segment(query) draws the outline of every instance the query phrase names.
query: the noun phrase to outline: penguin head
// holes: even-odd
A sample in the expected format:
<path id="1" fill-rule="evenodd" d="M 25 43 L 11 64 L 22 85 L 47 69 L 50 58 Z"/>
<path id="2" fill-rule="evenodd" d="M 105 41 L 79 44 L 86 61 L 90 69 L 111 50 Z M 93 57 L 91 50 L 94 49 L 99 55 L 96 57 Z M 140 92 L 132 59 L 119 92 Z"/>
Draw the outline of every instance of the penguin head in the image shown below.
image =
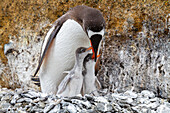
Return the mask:
<path id="1" fill-rule="evenodd" d="M 92 48 L 93 46 L 92 52 L 93 50 L 93 57 L 95 61 L 96 61 L 98 53 L 102 38 L 104 37 L 104 33 L 106 24 L 101 12 L 98 10 L 97 9 L 82 5 L 74 7 L 71 11 L 72 14 L 76 19 L 81 24 L 84 31 L 87 35 L 90 41 Z"/>
<path id="2" fill-rule="evenodd" d="M 84 58 L 83 65 L 86 70 L 87 66 L 88 66 L 93 68 L 96 63 L 95 62 L 93 57 L 93 53 L 90 53 Z M 97 58 L 101 56 L 99 55 L 97 55 Z"/>
<path id="3" fill-rule="evenodd" d="M 87 66 L 87 65 L 91 65 L 94 61 L 93 57 L 92 59 L 93 53 L 90 53 L 84 58 L 83 65 L 86 70 Z"/>
<path id="4" fill-rule="evenodd" d="M 76 51 L 76 55 L 77 59 L 84 59 L 90 51 L 91 51 L 92 47 L 87 48 L 83 47 L 79 47 Z"/>
<path id="5" fill-rule="evenodd" d="M 95 61 L 96 61 L 99 48 L 99 46 L 103 37 L 104 37 L 105 25 L 105 21 L 100 11 L 96 9 L 89 9 L 89 12 L 87 9 L 86 16 L 84 18 L 83 23 L 83 27 L 90 40 L 91 46 L 93 47 L 92 52 L 93 50 L 93 57 Z"/>

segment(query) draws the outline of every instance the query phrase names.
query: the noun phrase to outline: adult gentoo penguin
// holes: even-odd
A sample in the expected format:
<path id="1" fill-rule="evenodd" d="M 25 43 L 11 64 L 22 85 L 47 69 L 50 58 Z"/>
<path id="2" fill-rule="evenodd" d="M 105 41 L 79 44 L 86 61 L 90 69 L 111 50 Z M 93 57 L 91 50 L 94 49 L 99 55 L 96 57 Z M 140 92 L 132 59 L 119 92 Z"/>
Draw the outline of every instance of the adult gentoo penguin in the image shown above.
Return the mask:
<path id="1" fill-rule="evenodd" d="M 66 76 L 59 85 L 58 88 L 57 95 L 59 95 L 64 97 L 68 96 L 67 97 L 75 96 L 79 94 L 81 94 L 82 87 L 83 83 L 83 77 L 82 73 L 83 63 L 84 59 L 90 51 L 92 47 L 87 48 L 81 47 L 77 49 L 75 54 L 76 54 L 75 60 L 75 64 L 72 70 L 67 72 L 68 74 Z"/>
<path id="2" fill-rule="evenodd" d="M 56 20 L 49 31 L 48 32 L 44 40 L 44 42 L 42 46 L 39 64 L 36 71 L 34 75 L 36 75 L 40 68 L 40 72 L 39 75 L 41 88 L 42 92 L 56 94 L 58 85 L 62 81 L 66 74 L 62 73 L 65 71 L 70 70 L 73 68 L 75 61 L 75 52 L 77 48 L 82 47 L 87 47 L 92 46 L 93 48 L 92 50 L 94 59 L 96 60 L 98 52 L 100 48 L 101 41 L 104 35 L 105 25 L 105 21 L 100 11 L 96 9 L 92 8 L 83 5 L 81 6 L 77 6 L 68 11 L 68 12 Z"/>

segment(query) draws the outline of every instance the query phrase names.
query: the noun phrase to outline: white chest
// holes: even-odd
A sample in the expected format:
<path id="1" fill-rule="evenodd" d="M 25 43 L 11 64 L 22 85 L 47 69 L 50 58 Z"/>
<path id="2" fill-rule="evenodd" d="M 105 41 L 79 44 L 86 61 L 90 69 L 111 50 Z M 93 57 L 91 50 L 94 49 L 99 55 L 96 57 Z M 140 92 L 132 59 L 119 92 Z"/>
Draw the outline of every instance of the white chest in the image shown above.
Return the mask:
<path id="1" fill-rule="evenodd" d="M 72 69 L 75 63 L 75 52 L 77 48 L 82 47 L 89 47 L 90 45 L 90 41 L 87 35 L 82 28 L 76 21 L 70 19 L 65 22 L 64 23 L 58 33 L 54 40 L 54 42 L 52 46 L 49 51 L 47 58 L 42 65 L 40 72 L 40 77 L 41 87 L 43 92 L 56 92 L 58 86 L 65 76 L 66 75 L 62 73 L 65 71 L 68 71 Z M 51 32 L 52 30 L 48 31 Z"/>
<path id="2" fill-rule="evenodd" d="M 59 58 L 60 60 L 64 61 L 65 65 L 70 65 L 70 70 L 73 66 L 75 61 L 75 52 L 77 48 L 82 47 L 89 47 L 90 45 L 90 41 L 87 35 L 82 28 L 76 21 L 72 20 L 70 20 L 70 19 L 66 21 L 61 28 L 57 35 L 55 42 L 55 48 L 54 52 L 55 52 L 54 54 L 55 58 Z"/>

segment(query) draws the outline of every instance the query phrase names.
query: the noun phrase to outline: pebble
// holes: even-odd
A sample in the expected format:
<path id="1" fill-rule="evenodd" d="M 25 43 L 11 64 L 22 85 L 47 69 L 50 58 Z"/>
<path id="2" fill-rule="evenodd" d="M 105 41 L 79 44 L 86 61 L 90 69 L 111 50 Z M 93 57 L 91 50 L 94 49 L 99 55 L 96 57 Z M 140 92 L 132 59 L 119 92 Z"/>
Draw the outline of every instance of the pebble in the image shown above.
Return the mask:
<path id="1" fill-rule="evenodd" d="M 27 102 L 30 103 L 32 102 L 32 99 L 30 98 L 21 98 L 17 100 L 17 103 Z"/>
<path id="2" fill-rule="evenodd" d="M 46 106 L 44 110 L 44 113 L 46 113 L 53 109 L 55 106 L 54 104 L 50 104 Z"/>
<path id="3" fill-rule="evenodd" d="M 82 101 L 74 99 L 72 99 L 72 103 L 78 104 L 84 106 L 86 106 L 84 107 L 88 109 L 92 106 L 91 105 L 89 101 Z"/>
<path id="4" fill-rule="evenodd" d="M 123 94 L 126 94 L 124 95 L 135 99 L 135 97 L 136 99 L 138 95 L 134 92 L 130 91 L 127 91 Z"/>
<path id="5" fill-rule="evenodd" d="M 100 112 L 104 112 L 111 111 L 112 110 L 112 106 L 109 104 L 101 103 L 97 103 L 97 110 L 102 111 Z"/>
<path id="6" fill-rule="evenodd" d="M 96 113 L 100 112 L 111 113 L 115 112 L 134 113 L 132 112 L 141 113 L 146 113 L 144 112 L 153 113 L 170 113 L 170 104 L 168 100 L 156 97 L 155 96 L 151 91 L 145 90 L 140 93 L 137 93 L 132 91 L 128 91 L 120 93 L 111 93 L 104 96 L 96 96 L 86 95 L 82 97 L 83 96 L 77 96 L 69 98 L 63 98 L 52 95 L 42 94 L 44 93 L 28 90 L 18 89 L 14 91 L 13 91 L 6 89 L 1 89 L 0 92 L 0 112 L 14 112 L 12 113 L 19 112 L 34 112 L 55 113 L 53 112 L 62 113 L 78 113 L 76 112 L 83 113 Z"/>
<path id="7" fill-rule="evenodd" d="M 72 104 L 70 104 L 65 108 L 71 113 L 76 113 L 77 111 L 76 107 Z"/>
<path id="8" fill-rule="evenodd" d="M 22 94 L 21 95 L 21 96 L 33 99 L 37 98 L 41 95 L 39 95 L 35 92 L 30 92 Z"/>
<path id="9" fill-rule="evenodd" d="M 152 91 L 144 90 L 141 92 L 141 95 L 144 97 L 154 98 L 155 96 L 155 95 Z"/>
<path id="10" fill-rule="evenodd" d="M 96 99 L 94 101 L 102 103 L 108 103 L 108 100 L 106 98 L 99 96 L 101 97 L 97 97 L 93 98 Z"/>
<path id="11" fill-rule="evenodd" d="M 1 101 L 0 106 L 0 108 L 8 109 L 11 105 L 12 104 L 5 102 L 7 101 Z"/>
<path id="12" fill-rule="evenodd" d="M 56 105 L 49 113 L 53 113 L 61 111 L 60 110 L 60 104 Z"/>
<path id="13" fill-rule="evenodd" d="M 2 97 L 1 100 L 2 101 L 9 101 L 11 99 L 11 95 L 6 95 Z"/>
<path id="14" fill-rule="evenodd" d="M 160 105 L 157 110 L 158 113 L 170 113 L 170 107 L 166 105 Z"/>
<path id="15" fill-rule="evenodd" d="M 45 107 L 45 103 L 40 101 L 39 103 L 38 101 L 38 104 L 40 108 L 44 108 Z"/>

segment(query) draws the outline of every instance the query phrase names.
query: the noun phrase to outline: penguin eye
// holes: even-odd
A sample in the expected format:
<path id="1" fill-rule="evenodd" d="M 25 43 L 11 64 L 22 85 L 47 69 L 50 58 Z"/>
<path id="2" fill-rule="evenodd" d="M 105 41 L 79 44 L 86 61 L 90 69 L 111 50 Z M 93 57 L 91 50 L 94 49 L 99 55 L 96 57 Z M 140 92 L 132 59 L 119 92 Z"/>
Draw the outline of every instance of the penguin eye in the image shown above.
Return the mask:
<path id="1" fill-rule="evenodd" d="M 83 49 L 79 50 L 82 52 L 85 50 Z"/>

